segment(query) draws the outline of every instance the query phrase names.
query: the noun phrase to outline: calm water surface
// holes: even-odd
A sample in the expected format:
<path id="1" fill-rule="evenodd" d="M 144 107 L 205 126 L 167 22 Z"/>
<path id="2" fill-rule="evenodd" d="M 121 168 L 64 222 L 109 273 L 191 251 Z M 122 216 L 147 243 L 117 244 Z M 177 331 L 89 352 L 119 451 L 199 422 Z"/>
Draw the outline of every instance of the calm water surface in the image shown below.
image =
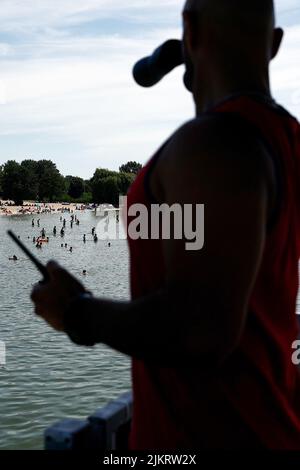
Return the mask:
<path id="1" fill-rule="evenodd" d="M 106 242 L 100 241 L 96 244 L 92 241 L 91 228 L 97 224 L 97 219 L 92 212 L 77 213 L 81 223 L 79 227 L 75 226 L 71 230 L 69 222 L 70 216 L 66 213 L 67 226 L 66 235 L 63 242 L 73 246 L 73 254 L 61 247 L 62 240 L 60 236 L 53 238 L 52 231 L 54 225 L 61 230 L 60 215 L 40 215 L 41 225 L 40 229 L 31 227 L 32 217 L 25 216 L 10 218 L 0 217 L 0 340 L 5 341 L 7 349 L 7 366 L 0 370 L 0 449 L 38 449 L 43 447 L 43 431 L 55 421 L 65 417 L 76 418 L 84 418 L 96 409 L 130 388 L 130 367 L 128 359 L 103 346 L 92 349 L 77 348 L 64 336 L 51 331 L 43 321 L 34 316 L 29 295 L 33 284 L 39 280 L 39 275 L 34 267 L 18 250 L 6 234 L 6 230 L 10 228 L 44 261 L 54 258 L 72 271 L 94 294 L 117 299 L 125 299 L 129 298 L 128 254 L 126 241 L 115 241 L 109 249 Z M 51 242 L 40 251 L 35 248 L 31 239 L 44 226 Z M 8 257 L 16 254 L 19 258 L 19 262 L 8 261 Z M 88 234 L 86 245 L 82 242 L 84 233 Z M 87 270 L 88 275 L 83 279 L 82 275 L 83 268 Z"/>
<path id="2" fill-rule="evenodd" d="M 29 297 L 32 286 L 40 277 L 35 268 L 22 254 L 5 233 L 7 229 L 11 229 L 44 261 L 55 259 L 73 272 L 91 290 L 97 295 L 117 299 L 127 299 L 129 295 L 128 254 L 126 241 L 114 241 L 109 249 L 106 242 L 100 241 L 96 244 L 92 241 L 91 230 L 98 223 L 94 213 L 88 211 L 84 213 L 76 212 L 81 224 L 70 229 L 70 214 L 63 215 L 67 221 L 66 237 L 62 240 L 59 234 L 61 226 L 59 214 L 40 215 L 40 229 L 31 227 L 32 216 L 0 218 L 0 340 L 6 342 L 7 354 L 7 364 L 5 368 L 0 369 L 0 449 L 38 449 L 43 447 L 43 431 L 52 423 L 64 417 L 77 418 L 84 418 L 96 409 L 130 388 L 130 366 L 128 358 L 118 354 L 104 346 L 88 349 L 76 347 L 64 335 L 58 334 L 49 329 L 43 321 L 34 316 L 31 302 Z M 38 251 L 32 242 L 32 237 L 38 235 L 43 226 L 50 237 L 50 243 Z M 72 254 L 60 246 L 62 241 L 74 247 Z M 8 261 L 8 257 L 16 254 L 19 258 L 18 262 Z M 58 229 L 58 236 L 53 238 L 52 231 L 54 224 Z M 87 244 L 83 243 L 83 233 L 87 233 Z M 83 269 L 87 270 L 87 276 L 82 278 Z"/>

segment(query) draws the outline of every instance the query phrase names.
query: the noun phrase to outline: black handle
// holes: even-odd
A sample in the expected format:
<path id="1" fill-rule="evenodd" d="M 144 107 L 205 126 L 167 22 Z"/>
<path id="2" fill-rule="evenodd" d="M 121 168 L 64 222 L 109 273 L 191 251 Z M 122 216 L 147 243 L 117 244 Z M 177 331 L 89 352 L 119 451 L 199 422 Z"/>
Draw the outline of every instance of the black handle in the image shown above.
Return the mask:
<path id="1" fill-rule="evenodd" d="M 29 250 L 17 237 L 11 230 L 8 230 L 7 233 L 18 246 L 27 256 L 33 263 L 43 276 L 43 283 L 47 283 L 50 279 L 49 274 L 46 268 Z"/>

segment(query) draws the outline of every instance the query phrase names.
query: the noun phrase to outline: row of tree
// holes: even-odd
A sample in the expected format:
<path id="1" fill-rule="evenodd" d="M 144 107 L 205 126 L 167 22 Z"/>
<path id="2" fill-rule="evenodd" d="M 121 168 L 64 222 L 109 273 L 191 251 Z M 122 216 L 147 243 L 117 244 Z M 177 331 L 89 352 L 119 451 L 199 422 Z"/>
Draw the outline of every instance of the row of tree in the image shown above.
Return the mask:
<path id="1" fill-rule="evenodd" d="M 125 165 L 121 166 L 118 172 L 102 169 L 97 169 L 90 180 L 85 180 L 79 177 L 61 175 L 55 164 L 49 160 L 44 160 L 36 161 L 28 159 L 20 163 L 10 160 L 0 167 L 0 198 L 13 201 L 18 205 L 22 205 L 24 200 L 30 200 L 42 202 L 54 202 L 58 201 L 71 202 L 95 203 L 99 204 L 104 202 L 118 205 L 119 195 L 126 194 L 136 175 L 142 166 L 135 162 L 129 162 Z"/>

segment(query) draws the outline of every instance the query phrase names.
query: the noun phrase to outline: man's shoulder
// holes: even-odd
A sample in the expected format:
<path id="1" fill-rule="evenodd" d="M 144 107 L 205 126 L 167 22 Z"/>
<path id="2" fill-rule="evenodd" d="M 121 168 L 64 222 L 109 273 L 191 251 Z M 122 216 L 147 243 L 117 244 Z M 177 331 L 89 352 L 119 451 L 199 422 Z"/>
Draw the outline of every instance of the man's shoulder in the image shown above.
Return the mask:
<path id="1" fill-rule="evenodd" d="M 214 114 L 207 114 L 189 121 L 182 126 L 173 134 L 164 148 L 161 157 L 161 165 L 169 171 L 173 167 L 175 171 L 182 172 L 185 168 L 202 169 L 207 166 L 213 166 L 226 169 L 230 168 L 239 171 L 244 169 L 244 172 L 255 171 L 261 171 L 263 166 L 267 164 L 268 156 L 268 152 L 262 140 L 252 125 L 239 115 L 232 113 L 216 113 Z"/>

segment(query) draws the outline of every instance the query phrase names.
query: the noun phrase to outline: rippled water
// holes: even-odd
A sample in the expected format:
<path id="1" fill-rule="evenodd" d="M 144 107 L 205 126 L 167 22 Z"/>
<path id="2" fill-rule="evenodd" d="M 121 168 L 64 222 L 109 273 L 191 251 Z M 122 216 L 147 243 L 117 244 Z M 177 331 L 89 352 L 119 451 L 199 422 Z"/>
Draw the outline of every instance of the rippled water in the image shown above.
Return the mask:
<path id="1" fill-rule="evenodd" d="M 128 359 L 103 346 L 92 349 L 79 348 L 75 346 L 63 335 L 58 334 L 49 329 L 44 322 L 34 316 L 31 302 L 29 296 L 32 285 L 39 280 L 39 275 L 33 265 L 22 254 L 5 233 L 10 227 L 44 262 L 53 257 L 72 271 L 95 294 L 112 298 L 129 298 L 127 241 L 115 241 L 109 249 L 106 242 L 99 241 L 96 245 L 92 240 L 91 234 L 87 236 L 87 244 L 83 244 L 83 233 L 91 233 L 91 228 L 97 224 L 97 219 L 93 212 L 78 213 L 81 224 L 71 230 L 69 222 L 63 242 L 73 246 L 73 254 L 61 247 L 62 240 L 59 235 L 54 239 L 52 232 L 53 226 L 61 227 L 60 215 L 41 215 L 41 228 L 45 226 L 51 242 L 40 251 L 36 250 L 31 240 L 34 235 L 38 235 L 38 229 L 31 227 L 31 217 L 25 216 L 8 218 L 0 217 L 0 340 L 6 342 L 7 352 L 7 364 L 5 368 L 0 368 L 0 449 L 38 449 L 43 447 L 43 431 L 54 422 L 66 417 L 75 418 L 85 418 L 96 409 L 130 388 L 130 365 Z M 8 257 L 15 254 L 20 258 L 18 262 L 8 261 Z M 83 269 L 87 270 L 87 276 L 82 278 Z M 299 298 L 296 310 L 300 313 Z M 65 216 L 68 222 L 70 217 L 67 213 Z"/>
<path id="2" fill-rule="evenodd" d="M 43 447 L 43 431 L 54 422 L 64 417 L 77 418 L 84 418 L 96 409 L 130 388 L 130 367 L 128 358 L 122 356 L 103 346 L 98 346 L 93 349 L 78 348 L 65 337 L 50 330 L 43 321 L 34 316 L 31 302 L 29 296 L 32 286 L 40 277 L 35 268 L 6 235 L 6 230 L 10 228 L 43 260 L 56 259 L 78 276 L 94 294 L 112 298 L 129 298 L 128 277 L 128 254 L 126 241 L 115 241 L 109 249 L 106 242 L 100 241 L 96 245 L 91 239 L 91 235 L 87 236 L 87 244 L 83 244 L 83 233 L 90 233 L 97 220 L 92 212 L 76 213 L 81 222 L 80 227 L 74 226 L 71 231 L 69 222 L 63 242 L 73 246 L 73 254 L 69 253 L 65 248 L 61 248 L 62 238 L 52 236 L 53 225 L 61 228 L 60 215 L 41 215 L 41 228 L 45 226 L 51 242 L 41 250 L 36 250 L 33 243 L 27 238 L 38 234 L 39 229 L 31 227 L 31 217 L 25 216 L 8 218 L 0 217 L 0 340 L 6 342 L 7 354 L 7 364 L 5 368 L 0 369 L 0 449 L 38 449 Z M 8 257 L 15 254 L 20 258 L 18 262 L 8 261 Z M 82 273 L 83 269 L 87 270 L 87 275 L 83 280 Z M 68 222 L 70 218 L 67 213 L 65 217 Z"/>

